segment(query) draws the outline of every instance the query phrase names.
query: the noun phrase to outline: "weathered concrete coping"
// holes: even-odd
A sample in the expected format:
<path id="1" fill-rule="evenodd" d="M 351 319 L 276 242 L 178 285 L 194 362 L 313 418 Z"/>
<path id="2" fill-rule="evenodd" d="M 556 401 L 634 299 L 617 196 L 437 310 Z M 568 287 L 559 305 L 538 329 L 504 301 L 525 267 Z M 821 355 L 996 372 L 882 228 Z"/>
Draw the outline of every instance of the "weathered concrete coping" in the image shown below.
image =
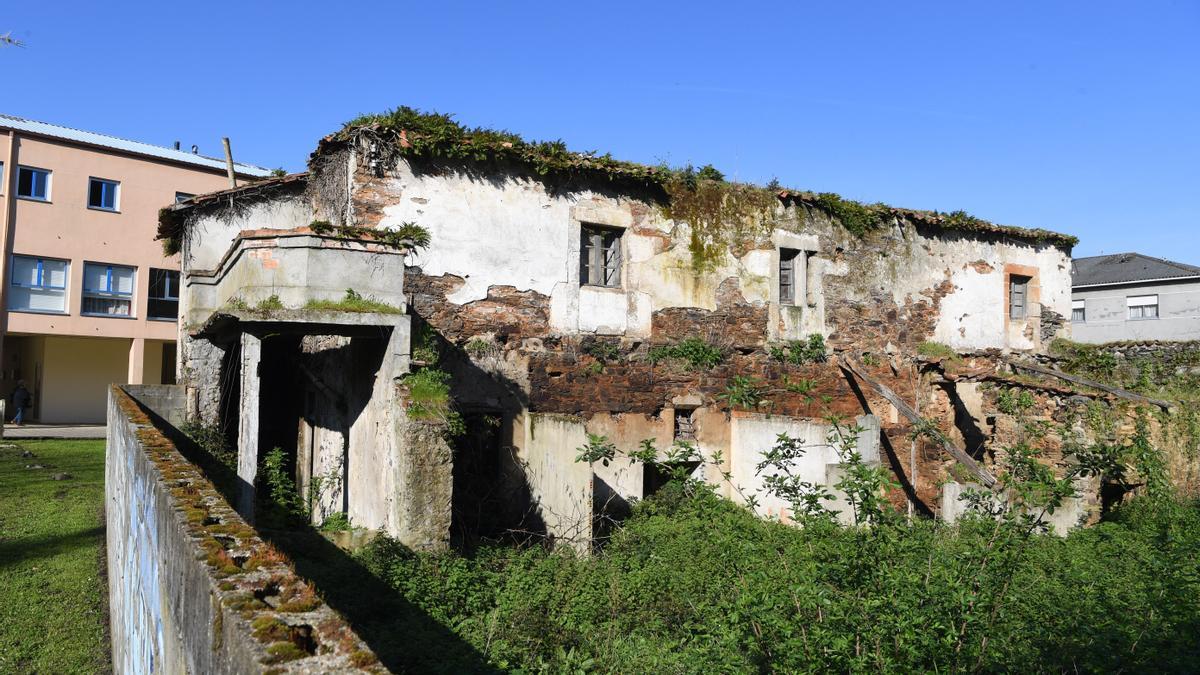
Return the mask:
<path id="1" fill-rule="evenodd" d="M 379 255 L 406 256 L 410 251 L 405 248 L 396 248 L 373 239 L 363 238 L 351 238 L 329 234 L 317 234 L 309 228 L 297 229 L 262 229 L 241 231 L 234 239 L 221 258 L 216 269 L 210 270 L 193 269 L 188 272 L 189 277 L 202 278 L 219 276 L 221 271 L 229 268 L 231 260 L 242 255 L 245 251 L 261 248 L 294 248 L 339 249 Z"/>
<path id="2" fill-rule="evenodd" d="M 379 336 L 379 329 L 406 326 L 411 321 L 407 315 L 400 313 L 334 311 L 321 309 L 282 309 L 264 310 L 223 308 L 213 313 L 202 325 L 188 331 L 194 337 L 205 337 L 227 334 L 232 330 L 248 330 L 252 332 L 262 332 L 304 334 L 319 334 L 374 337 Z"/>
<path id="3" fill-rule="evenodd" d="M 113 386 L 109 400 L 109 440 L 106 459 L 106 508 L 114 664 L 118 672 L 252 673 L 385 672 L 377 658 L 340 615 L 327 606 L 309 583 L 297 575 L 288 557 L 266 542 L 238 515 L 199 468 L 184 457 L 143 406 L 122 388 Z"/>

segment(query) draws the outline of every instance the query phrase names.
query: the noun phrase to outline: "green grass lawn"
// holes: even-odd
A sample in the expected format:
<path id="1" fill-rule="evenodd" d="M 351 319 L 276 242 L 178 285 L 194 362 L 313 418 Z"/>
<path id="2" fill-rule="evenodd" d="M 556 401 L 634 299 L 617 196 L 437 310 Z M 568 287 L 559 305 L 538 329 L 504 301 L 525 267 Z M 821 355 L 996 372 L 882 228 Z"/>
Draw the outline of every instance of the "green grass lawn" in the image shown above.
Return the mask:
<path id="1" fill-rule="evenodd" d="M 0 449 L 0 673 L 94 673 L 110 671 L 105 606 L 107 590 L 100 576 L 103 535 L 104 440 L 5 441 L 1 444 L 17 444 L 18 449 Z M 59 472 L 73 476 L 67 480 L 52 480 Z M 33 459 L 20 456 L 23 449 L 35 453 Z M 48 468 L 26 469 L 29 464 L 41 464 Z"/>

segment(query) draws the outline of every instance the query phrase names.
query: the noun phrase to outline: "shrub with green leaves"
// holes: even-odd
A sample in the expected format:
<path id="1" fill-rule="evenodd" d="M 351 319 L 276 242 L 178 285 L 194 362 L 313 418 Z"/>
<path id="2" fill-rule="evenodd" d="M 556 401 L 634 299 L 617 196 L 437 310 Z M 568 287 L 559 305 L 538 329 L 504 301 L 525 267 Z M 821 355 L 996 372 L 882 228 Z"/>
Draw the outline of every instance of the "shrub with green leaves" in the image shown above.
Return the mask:
<path id="1" fill-rule="evenodd" d="M 729 381 L 724 391 L 716 397 L 723 401 L 731 408 L 741 408 L 749 410 L 756 409 L 766 399 L 766 388 L 759 380 L 745 376 L 733 376 Z"/>
<path id="2" fill-rule="evenodd" d="M 500 669 L 568 673 L 584 662 L 598 672 L 1188 672 L 1199 661 L 1200 647 L 1189 637 L 1200 622 L 1200 577 L 1195 552 L 1200 545 L 1200 505 L 1189 501 L 1140 499 L 1120 509 L 1113 520 L 1063 538 L 1026 532 L 1019 524 L 969 517 L 954 526 L 931 520 L 887 519 L 864 529 L 840 527 L 828 519 L 811 519 L 801 528 L 761 519 L 707 490 L 678 480 L 633 508 L 633 516 L 615 531 L 603 550 L 585 558 L 540 547 L 484 546 L 471 555 L 415 553 L 386 538 L 377 539 L 358 554 L 359 560 L 417 608 L 458 635 Z"/>
<path id="3" fill-rule="evenodd" d="M 710 369 L 722 363 L 726 357 L 723 349 L 698 337 L 689 337 L 674 345 L 662 345 L 651 348 L 648 354 L 648 358 L 653 365 L 666 360 L 671 360 L 683 363 L 689 368 L 695 370 Z"/>
<path id="4" fill-rule="evenodd" d="M 774 360 L 795 365 L 800 365 L 823 362 L 827 360 L 827 350 L 823 335 L 815 333 L 802 340 L 791 340 L 784 343 L 770 345 L 767 349 L 769 356 Z"/>

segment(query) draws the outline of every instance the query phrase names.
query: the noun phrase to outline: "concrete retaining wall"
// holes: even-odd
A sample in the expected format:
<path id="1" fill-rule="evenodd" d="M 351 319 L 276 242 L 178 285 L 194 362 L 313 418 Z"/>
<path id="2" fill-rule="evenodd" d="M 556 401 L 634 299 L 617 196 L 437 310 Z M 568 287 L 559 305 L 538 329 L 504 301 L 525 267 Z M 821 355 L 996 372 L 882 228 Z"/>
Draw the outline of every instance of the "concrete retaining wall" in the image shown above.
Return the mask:
<path id="1" fill-rule="evenodd" d="M 274 668 L 276 672 L 340 672 L 379 668 L 377 659 L 339 615 L 321 602 L 311 587 L 291 571 L 284 556 L 266 543 L 238 516 L 196 466 L 187 461 L 165 434 L 153 424 L 147 410 L 166 416 L 183 409 L 182 392 L 149 388 L 139 391 L 151 405 L 142 406 L 123 390 L 114 386 L 109 395 L 105 488 L 110 607 L 114 670 L 120 673 L 252 673 Z"/>

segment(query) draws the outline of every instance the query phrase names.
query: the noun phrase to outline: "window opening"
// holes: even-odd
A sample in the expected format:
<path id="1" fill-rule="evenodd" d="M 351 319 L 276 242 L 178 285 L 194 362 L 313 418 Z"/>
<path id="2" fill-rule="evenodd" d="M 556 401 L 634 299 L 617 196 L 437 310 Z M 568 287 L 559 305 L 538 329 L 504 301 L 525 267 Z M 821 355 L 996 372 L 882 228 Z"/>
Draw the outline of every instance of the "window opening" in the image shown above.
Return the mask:
<path id="1" fill-rule="evenodd" d="M 696 431 L 693 417 L 694 409 L 682 408 L 674 408 L 674 441 L 693 442 L 696 440 L 695 431 Z"/>
<path id="2" fill-rule="evenodd" d="M 800 251 L 793 249 L 780 248 L 779 253 L 779 303 L 788 305 L 795 304 L 796 298 L 796 264 Z"/>
<path id="3" fill-rule="evenodd" d="M 1086 322 L 1086 310 L 1085 301 L 1081 300 L 1073 301 L 1072 308 L 1072 314 L 1071 318 L 1072 322 L 1076 322 L 1081 323 Z"/>
<path id="4" fill-rule="evenodd" d="M 101 263 L 85 263 L 83 291 L 82 313 L 105 316 L 120 316 L 127 317 L 132 315 L 132 300 L 135 283 L 135 268 Z"/>
<path id="5" fill-rule="evenodd" d="M 1011 319 L 1022 319 L 1026 318 L 1028 309 L 1028 289 L 1030 278 L 1025 276 L 1011 275 L 1009 285 L 1009 313 Z"/>
<path id="6" fill-rule="evenodd" d="M 30 256 L 14 255 L 12 259 L 12 270 L 10 278 L 11 290 L 9 300 L 9 308 L 15 310 L 62 313 L 66 311 L 65 305 L 67 280 L 69 265 L 68 261 Z"/>
<path id="7" fill-rule="evenodd" d="M 91 178 L 89 182 L 88 207 L 94 209 L 116 211 L 119 182 L 96 178 Z"/>
<path id="8" fill-rule="evenodd" d="M 1127 298 L 1128 312 L 1128 318 L 1131 320 L 1155 319 L 1159 317 L 1158 295 L 1145 295 L 1143 296 L 1130 296 Z"/>
<path id="9" fill-rule="evenodd" d="M 592 285 L 608 287 L 619 287 L 621 272 L 621 241 L 622 231 L 618 229 L 584 224 L 581 229 L 580 285 Z"/>
<path id="10" fill-rule="evenodd" d="M 18 169 L 18 177 L 17 196 L 29 199 L 44 201 L 49 201 L 50 171 L 29 167 L 21 166 Z"/>
<path id="11" fill-rule="evenodd" d="M 147 311 L 148 318 L 176 320 L 178 316 L 180 271 L 151 268 L 150 273 L 150 280 Z"/>

